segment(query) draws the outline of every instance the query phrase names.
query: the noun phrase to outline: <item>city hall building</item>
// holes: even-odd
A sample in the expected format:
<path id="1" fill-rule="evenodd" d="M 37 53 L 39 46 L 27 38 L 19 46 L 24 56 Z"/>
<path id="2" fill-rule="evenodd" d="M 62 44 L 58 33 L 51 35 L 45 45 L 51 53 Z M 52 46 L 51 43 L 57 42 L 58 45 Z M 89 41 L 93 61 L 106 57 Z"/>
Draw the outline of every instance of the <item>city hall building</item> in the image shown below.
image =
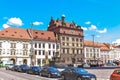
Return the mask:
<path id="1" fill-rule="evenodd" d="M 81 26 L 77 25 L 73 22 L 67 22 L 65 21 L 65 17 L 64 14 L 61 18 L 61 20 L 57 19 L 58 20 L 54 20 L 52 17 L 48 27 L 48 31 L 52 31 L 56 34 L 57 40 L 58 43 L 59 41 L 60 45 L 60 57 L 59 62 L 61 62 L 67 64 L 82 64 L 83 60 L 84 62 L 84 58 L 83 43 L 84 39 L 83 32 L 83 28 L 82 30 Z"/>

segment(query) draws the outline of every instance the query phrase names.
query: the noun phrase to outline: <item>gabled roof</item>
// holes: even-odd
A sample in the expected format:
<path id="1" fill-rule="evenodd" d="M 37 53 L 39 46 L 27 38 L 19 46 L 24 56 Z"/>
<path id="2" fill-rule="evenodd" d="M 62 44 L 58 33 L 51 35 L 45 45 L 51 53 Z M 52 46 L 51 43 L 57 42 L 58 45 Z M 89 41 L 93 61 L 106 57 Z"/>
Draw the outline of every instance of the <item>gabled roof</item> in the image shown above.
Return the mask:
<path id="1" fill-rule="evenodd" d="M 0 31 L 0 38 L 5 38 L 16 39 L 29 40 L 30 40 L 30 37 L 26 29 L 16 28 L 8 27 L 10 28 L 7 28 L 3 30 Z"/>
<path id="2" fill-rule="evenodd" d="M 55 32 L 48 31 L 36 30 L 32 30 L 30 29 L 29 31 L 33 37 L 34 40 L 47 41 L 56 41 L 56 39 L 54 33 Z"/>

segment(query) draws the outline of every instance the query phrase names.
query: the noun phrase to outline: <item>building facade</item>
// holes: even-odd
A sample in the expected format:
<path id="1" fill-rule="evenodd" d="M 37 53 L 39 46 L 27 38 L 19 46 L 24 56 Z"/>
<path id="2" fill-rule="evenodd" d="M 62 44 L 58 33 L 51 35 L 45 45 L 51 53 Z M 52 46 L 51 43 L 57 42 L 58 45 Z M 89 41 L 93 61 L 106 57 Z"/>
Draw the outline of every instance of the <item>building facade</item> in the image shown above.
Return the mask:
<path id="1" fill-rule="evenodd" d="M 93 60 L 100 60 L 101 56 L 100 45 L 99 47 L 98 43 L 95 42 L 94 44 L 93 41 L 84 40 L 84 53 L 85 59 L 85 63 L 88 63 L 92 61 Z"/>
<path id="2" fill-rule="evenodd" d="M 30 46 L 33 46 L 34 55 L 33 53 L 34 57 L 35 56 L 33 60 L 35 61 L 33 61 L 35 66 L 36 65 L 39 66 L 37 65 L 43 66 L 45 64 L 49 64 L 49 61 L 52 61 L 52 59 L 56 54 L 57 52 L 59 55 L 59 47 L 60 49 L 59 45 L 61 44 L 57 43 L 56 42 L 56 38 L 54 32 L 48 31 L 34 30 L 32 30 L 33 41 L 32 39 L 33 43 L 34 44 Z M 29 34 L 31 32 L 29 29 Z"/>
<path id="3" fill-rule="evenodd" d="M 25 64 L 29 65 L 30 63 L 30 59 L 29 57 L 31 45 L 30 44 L 30 38 L 27 32 L 28 31 L 24 29 L 14 28 L 7 28 L 1 31 L 0 32 L 0 60 L 3 61 L 10 61 L 10 59 L 13 63 L 14 64 L 18 64 L 16 65 L 21 64 Z"/>
<path id="4" fill-rule="evenodd" d="M 83 49 L 83 39 L 84 41 L 83 32 L 83 28 L 82 30 L 80 26 L 76 26 L 76 24 L 74 22 L 70 23 L 69 22 L 65 22 L 65 16 L 63 16 L 62 15 L 61 20 L 54 20 L 52 17 L 48 28 L 48 31 L 53 31 L 56 35 L 57 39 L 60 44 L 60 60 L 62 63 L 69 64 L 80 64 L 82 63 L 84 58 Z"/>

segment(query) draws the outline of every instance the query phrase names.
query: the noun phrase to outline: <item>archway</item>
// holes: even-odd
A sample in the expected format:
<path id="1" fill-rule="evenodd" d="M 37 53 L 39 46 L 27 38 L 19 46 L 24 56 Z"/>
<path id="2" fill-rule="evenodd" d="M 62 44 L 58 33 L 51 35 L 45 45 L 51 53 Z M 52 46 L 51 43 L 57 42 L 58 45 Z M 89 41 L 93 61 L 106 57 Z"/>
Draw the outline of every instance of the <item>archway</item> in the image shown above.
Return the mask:
<path id="1" fill-rule="evenodd" d="M 27 64 L 27 59 L 23 59 L 23 64 Z"/>
<path id="2" fill-rule="evenodd" d="M 9 59 L 14 63 L 12 64 L 16 64 L 15 59 L 11 58 L 13 59 Z"/>

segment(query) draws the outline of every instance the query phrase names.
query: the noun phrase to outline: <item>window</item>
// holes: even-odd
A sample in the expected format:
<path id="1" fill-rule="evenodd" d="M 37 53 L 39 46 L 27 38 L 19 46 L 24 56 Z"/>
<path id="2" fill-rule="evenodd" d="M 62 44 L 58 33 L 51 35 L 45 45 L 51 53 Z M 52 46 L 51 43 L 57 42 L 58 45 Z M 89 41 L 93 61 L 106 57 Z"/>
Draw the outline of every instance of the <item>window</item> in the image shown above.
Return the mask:
<path id="1" fill-rule="evenodd" d="M 67 37 L 67 41 L 69 41 L 69 37 Z"/>
<path id="2" fill-rule="evenodd" d="M 78 38 L 76 38 L 76 41 L 78 41 Z"/>
<path id="3" fill-rule="evenodd" d="M 80 42 L 82 42 L 82 39 L 80 39 Z"/>
<path id="4" fill-rule="evenodd" d="M 55 49 L 55 44 L 53 44 L 53 49 Z"/>
<path id="5" fill-rule="evenodd" d="M 41 48 L 41 43 L 39 43 L 39 48 Z"/>
<path id="6" fill-rule="evenodd" d="M 0 49 L 0 56 L 2 53 L 2 49 Z"/>
<path id="7" fill-rule="evenodd" d="M 69 46 L 69 43 L 67 43 L 67 46 Z"/>
<path id="8" fill-rule="evenodd" d="M 49 48 L 50 50 L 51 46 L 49 43 Z"/>
<path id="9" fill-rule="evenodd" d="M 37 48 L 37 43 L 35 43 L 35 48 Z"/>
<path id="10" fill-rule="evenodd" d="M 72 43 L 73 48 L 74 47 L 74 43 Z"/>
<path id="11" fill-rule="evenodd" d="M 65 37 L 62 37 L 62 40 L 65 40 Z"/>
<path id="12" fill-rule="evenodd" d="M 63 55 L 65 53 L 65 49 L 63 49 Z"/>
<path id="13" fill-rule="evenodd" d="M 28 48 L 28 44 L 23 44 L 23 48 Z"/>
<path id="14" fill-rule="evenodd" d="M 23 50 L 23 55 L 27 55 L 27 50 Z"/>
<path id="15" fill-rule="evenodd" d="M 51 55 L 51 51 L 49 51 L 49 55 Z"/>
<path id="16" fill-rule="evenodd" d="M 63 41 L 63 46 L 65 46 L 65 43 Z"/>
<path id="17" fill-rule="evenodd" d="M 16 43 L 11 43 L 11 48 L 16 48 Z"/>
<path id="18" fill-rule="evenodd" d="M 75 41 L 73 37 L 72 40 L 73 41 Z"/>
<path id="19" fill-rule="evenodd" d="M 45 51 L 43 49 L 43 55 L 45 55 Z"/>
<path id="20" fill-rule="evenodd" d="M 0 42 L 0 47 L 2 47 L 2 42 Z"/>
<path id="21" fill-rule="evenodd" d="M 11 50 L 11 55 L 15 55 L 15 50 Z"/>
<path id="22" fill-rule="evenodd" d="M 43 48 L 45 48 L 45 44 L 43 42 Z"/>
<path id="23" fill-rule="evenodd" d="M 69 54 L 69 49 L 67 49 L 67 53 Z"/>
<path id="24" fill-rule="evenodd" d="M 39 50 L 39 55 L 41 55 L 41 50 Z"/>
<path id="25" fill-rule="evenodd" d="M 35 55 L 37 55 L 37 50 L 35 50 Z"/>

